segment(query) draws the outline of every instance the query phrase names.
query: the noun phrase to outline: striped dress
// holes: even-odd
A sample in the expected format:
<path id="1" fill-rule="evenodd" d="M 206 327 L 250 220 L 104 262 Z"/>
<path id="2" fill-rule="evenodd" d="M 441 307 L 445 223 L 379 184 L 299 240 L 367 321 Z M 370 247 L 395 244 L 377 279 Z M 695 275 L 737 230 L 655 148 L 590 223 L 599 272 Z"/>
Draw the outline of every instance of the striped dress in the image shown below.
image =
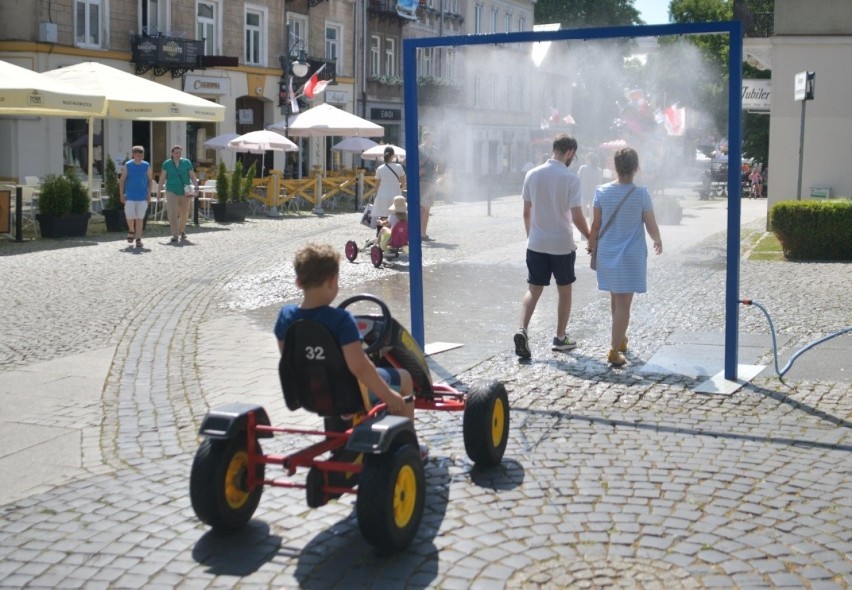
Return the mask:
<path id="1" fill-rule="evenodd" d="M 646 187 L 637 186 L 621 207 L 612 223 L 599 240 L 597 246 L 597 277 L 599 290 L 617 293 L 644 293 L 647 289 L 647 249 L 644 223 L 642 218 L 643 212 L 653 210 L 651 198 Z M 597 187 L 594 198 L 594 208 L 601 209 L 601 229 L 607 224 L 615 209 L 624 196 L 634 185 L 630 184 L 623 185 L 613 182 Z"/>

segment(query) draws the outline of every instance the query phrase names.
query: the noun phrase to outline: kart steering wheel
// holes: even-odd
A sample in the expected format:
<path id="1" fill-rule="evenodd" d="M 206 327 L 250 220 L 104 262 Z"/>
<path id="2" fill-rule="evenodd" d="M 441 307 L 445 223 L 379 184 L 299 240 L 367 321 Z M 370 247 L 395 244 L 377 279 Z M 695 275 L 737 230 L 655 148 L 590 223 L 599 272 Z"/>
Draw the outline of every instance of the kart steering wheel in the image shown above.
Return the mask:
<path id="1" fill-rule="evenodd" d="M 368 355 L 378 351 L 385 345 L 390 333 L 392 318 L 391 313 L 387 305 L 379 298 L 369 294 L 360 294 L 348 298 L 338 305 L 338 309 L 345 309 L 355 303 L 362 301 L 368 301 L 376 304 L 381 309 L 381 316 L 380 320 L 374 322 L 374 329 L 363 336 L 374 333 L 376 327 L 378 328 L 378 332 L 374 334 L 371 343 L 366 344 L 366 337 L 364 352 Z"/>

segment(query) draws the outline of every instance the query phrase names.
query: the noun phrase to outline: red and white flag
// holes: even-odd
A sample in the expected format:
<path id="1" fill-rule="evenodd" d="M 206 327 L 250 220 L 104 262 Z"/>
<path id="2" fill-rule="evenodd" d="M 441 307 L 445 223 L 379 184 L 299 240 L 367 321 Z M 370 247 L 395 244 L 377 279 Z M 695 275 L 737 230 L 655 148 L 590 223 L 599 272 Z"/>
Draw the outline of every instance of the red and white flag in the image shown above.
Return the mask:
<path id="1" fill-rule="evenodd" d="M 326 80 L 319 80 L 318 75 L 324 68 L 325 64 L 322 65 L 311 77 L 304 87 L 303 94 L 309 99 L 313 99 L 314 96 L 324 91 L 329 82 Z"/>
<path id="2" fill-rule="evenodd" d="M 312 99 L 317 94 L 322 93 L 330 82 L 326 80 L 319 80 L 316 72 L 307 83 L 306 82 L 304 93 L 307 98 Z"/>

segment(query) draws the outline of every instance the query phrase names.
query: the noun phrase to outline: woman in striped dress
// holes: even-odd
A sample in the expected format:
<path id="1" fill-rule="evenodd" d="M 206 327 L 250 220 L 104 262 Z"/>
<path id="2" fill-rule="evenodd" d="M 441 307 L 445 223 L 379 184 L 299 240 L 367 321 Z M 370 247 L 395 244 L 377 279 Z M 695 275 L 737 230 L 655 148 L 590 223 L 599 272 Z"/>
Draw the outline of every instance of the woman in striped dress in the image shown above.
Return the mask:
<path id="1" fill-rule="evenodd" d="M 597 250 L 597 276 L 599 289 L 610 292 L 612 320 L 611 345 L 607 360 L 612 366 L 622 366 L 627 362 L 623 354 L 627 349 L 628 340 L 626 334 L 630 317 L 630 310 L 634 294 L 647 292 L 647 248 L 645 237 L 646 229 L 652 240 L 655 253 L 662 254 L 662 244 L 658 225 L 655 219 L 651 198 L 646 187 L 638 187 L 633 184 L 633 179 L 639 167 L 638 153 L 630 147 L 616 151 L 614 162 L 618 180 L 598 187 L 595 192 L 593 207 L 593 221 L 590 233 L 589 248 Z"/>

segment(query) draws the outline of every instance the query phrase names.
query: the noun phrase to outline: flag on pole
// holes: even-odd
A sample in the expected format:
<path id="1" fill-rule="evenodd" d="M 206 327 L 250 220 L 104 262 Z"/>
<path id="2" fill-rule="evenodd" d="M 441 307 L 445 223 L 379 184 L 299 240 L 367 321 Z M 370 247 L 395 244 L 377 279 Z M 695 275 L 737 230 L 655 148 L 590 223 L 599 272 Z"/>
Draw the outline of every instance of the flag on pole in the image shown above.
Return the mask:
<path id="1" fill-rule="evenodd" d="M 313 99 L 315 95 L 324 91 L 329 82 L 326 80 L 318 80 L 318 74 L 324 69 L 325 65 L 324 63 L 311 77 L 305 85 L 304 87 L 303 94 L 309 99 Z"/>
<path id="2" fill-rule="evenodd" d="M 298 102 L 294 93 L 293 90 L 292 76 L 290 76 L 289 81 L 288 94 L 290 102 L 290 110 L 292 114 L 296 114 L 300 112 Z"/>

